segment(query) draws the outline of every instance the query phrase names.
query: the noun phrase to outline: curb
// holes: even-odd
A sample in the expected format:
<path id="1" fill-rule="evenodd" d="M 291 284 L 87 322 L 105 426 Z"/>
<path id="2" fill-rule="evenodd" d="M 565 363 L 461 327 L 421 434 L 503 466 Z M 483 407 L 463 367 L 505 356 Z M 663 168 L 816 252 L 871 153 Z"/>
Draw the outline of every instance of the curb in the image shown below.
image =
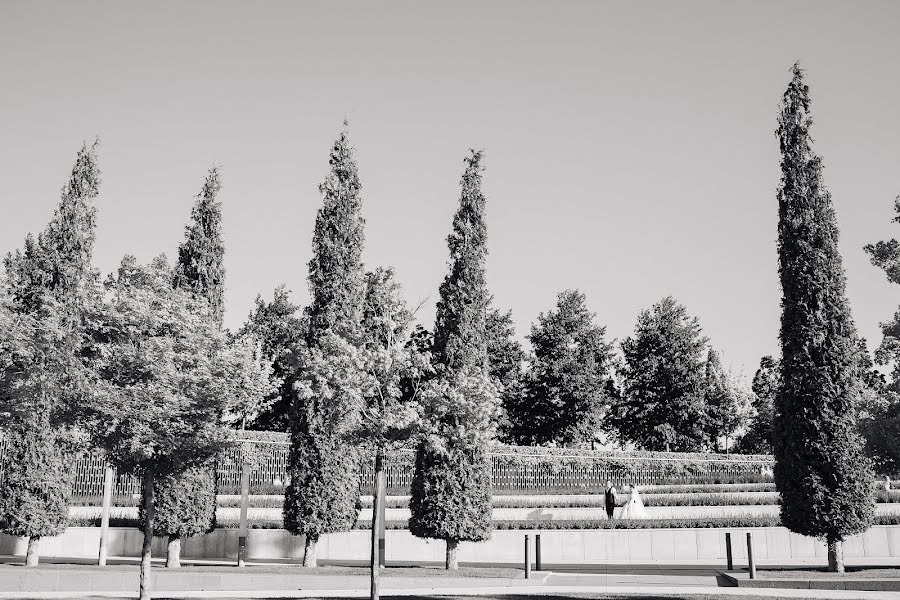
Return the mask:
<path id="1" fill-rule="evenodd" d="M 764 578 L 749 579 L 747 575 L 737 576 L 726 573 L 721 574 L 737 587 L 756 590 L 773 588 L 782 589 L 862 591 L 900 592 L 900 578 L 889 578 L 885 579 L 871 578 L 842 579 Z"/>

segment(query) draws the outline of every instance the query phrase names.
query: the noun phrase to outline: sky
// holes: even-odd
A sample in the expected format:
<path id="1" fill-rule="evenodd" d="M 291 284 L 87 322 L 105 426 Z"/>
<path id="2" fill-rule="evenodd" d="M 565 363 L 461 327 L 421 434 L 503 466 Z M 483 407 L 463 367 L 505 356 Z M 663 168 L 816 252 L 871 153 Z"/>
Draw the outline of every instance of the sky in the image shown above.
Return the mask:
<path id="1" fill-rule="evenodd" d="M 194 201 L 210 165 L 221 164 L 226 257 L 226 326 L 237 329 L 246 318 L 258 293 L 267 298 L 283 282 L 305 306 L 312 231 L 331 146 L 347 117 L 363 184 L 367 266 L 394 266 L 412 304 L 427 300 L 418 317 L 430 327 L 439 285 L 447 269 L 446 239 L 458 200 L 463 161 L 469 148 L 484 149 L 488 234 L 488 282 L 496 306 L 511 310 L 522 341 L 539 313 L 553 308 L 560 290 L 580 288 L 610 339 L 631 335 L 638 313 L 670 293 L 694 314 L 726 363 L 752 377 L 761 355 L 777 353 L 780 307 L 776 246 L 778 147 L 774 135 L 778 104 L 796 60 L 805 68 L 812 95 L 813 133 L 836 209 L 853 316 L 872 349 L 881 339 L 878 323 L 891 317 L 900 302 L 900 290 L 871 265 L 861 246 L 900 235 L 892 202 L 900 192 L 900 35 L 900 2 L 531 2 L 522 0 L 482 2 L 36 2 L 0 0 L 0 252 L 12 251 L 49 221 L 80 145 L 99 136 L 102 178 L 94 265 L 112 272 L 126 252 L 145 262 L 164 251 L 174 261 Z"/>

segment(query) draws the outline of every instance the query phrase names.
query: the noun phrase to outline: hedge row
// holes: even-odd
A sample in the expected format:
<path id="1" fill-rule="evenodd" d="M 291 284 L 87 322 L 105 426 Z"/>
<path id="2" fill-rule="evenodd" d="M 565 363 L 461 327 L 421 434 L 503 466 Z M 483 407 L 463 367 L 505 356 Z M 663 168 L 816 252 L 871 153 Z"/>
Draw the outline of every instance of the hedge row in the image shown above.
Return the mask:
<path id="1" fill-rule="evenodd" d="M 670 519 L 614 520 L 566 520 L 529 522 L 525 521 L 495 521 L 492 526 L 497 530 L 568 530 L 601 529 L 651 529 L 674 528 L 732 528 L 773 527 L 782 526 L 778 516 L 747 517 L 743 516 L 730 517 Z M 279 519 L 251 521 L 248 526 L 253 529 L 280 529 L 284 527 Z M 100 518 L 89 518 L 71 519 L 69 525 L 75 527 L 100 527 Z M 876 515 L 873 525 L 900 525 L 900 515 Z M 137 527 L 137 519 L 110 517 L 110 527 Z M 219 528 L 236 529 L 239 525 L 235 519 L 222 519 L 217 522 Z M 400 530 L 407 528 L 405 522 L 389 522 L 385 523 L 387 529 Z M 371 521 L 358 521 L 354 528 L 358 530 L 370 530 Z"/>
<path id="2" fill-rule="evenodd" d="M 762 491 L 714 493 L 698 492 L 642 494 L 644 505 L 648 507 L 725 506 L 751 506 L 780 504 L 780 499 L 776 491 Z M 542 500 L 541 496 L 495 497 L 491 505 L 497 508 L 587 508 L 604 506 L 604 496 L 594 494 L 571 498 L 556 498 L 550 501 Z M 258 496 L 249 498 L 248 504 L 249 508 L 281 508 L 283 504 L 283 496 Z M 874 495 L 876 503 L 900 503 L 900 490 L 877 490 Z M 407 497 L 387 496 L 386 501 L 386 508 L 408 508 L 408 501 Z M 78 506 L 101 506 L 102 498 L 96 496 L 75 498 L 72 504 Z M 115 507 L 136 507 L 140 501 L 135 497 L 117 497 L 111 504 Z M 221 507 L 239 508 L 240 498 L 219 498 L 217 505 Z M 372 509 L 372 498 L 363 498 L 360 505 L 364 509 Z M 620 505 L 627 499 L 627 495 L 619 495 Z"/>

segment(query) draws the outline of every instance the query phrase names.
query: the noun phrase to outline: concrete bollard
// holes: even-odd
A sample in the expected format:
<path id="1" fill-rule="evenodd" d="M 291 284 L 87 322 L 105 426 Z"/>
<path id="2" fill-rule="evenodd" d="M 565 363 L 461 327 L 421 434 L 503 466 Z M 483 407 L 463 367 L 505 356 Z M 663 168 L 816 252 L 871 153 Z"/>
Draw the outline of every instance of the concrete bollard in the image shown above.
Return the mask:
<path id="1" fill-rule="evenodd" d="M 535 538 L 535 571 L 542 571 L 541 548 L 541 535 L 536 533 Z"/>
<path id="2" fill-rule="evenodd" d="M 525 558 L 524 556 L 525 568 L 525 578 L 529 580 L 531 573 L 531 545 L 530 543 L 531 539 L 530 535 L 526 534 L 524 541 L 525 545 L 524 550 Z"/>
<path id="3" fill-rule="evenodd" d="M 725 535 L 726 547 L 727 570 L 732 572 L 733 568 L 733 559 L 732 546 L 731 533 L 727 531 Z"/>
<path id="4" fill-rule="evenodd" d="M 747 549 L 748 559 L 749 579 L 756 579 L 756 570 L 753 555 L 752 540 L 752 536 L 750 532 L 747 532 Z"/>

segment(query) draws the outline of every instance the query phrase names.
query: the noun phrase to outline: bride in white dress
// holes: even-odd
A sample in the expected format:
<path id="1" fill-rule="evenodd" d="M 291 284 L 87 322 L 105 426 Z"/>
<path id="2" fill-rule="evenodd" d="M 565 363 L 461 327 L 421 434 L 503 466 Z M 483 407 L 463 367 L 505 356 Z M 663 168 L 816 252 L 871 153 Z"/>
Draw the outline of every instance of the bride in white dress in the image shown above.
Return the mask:
<path id="1" fill-rule="evenodd" d="M 623 507 L 620 515 L 620 519 L 647 519 L 647 513 L 637 487 L 634 483 L 630 487 L 630 495 L 628 500 Z"/>

